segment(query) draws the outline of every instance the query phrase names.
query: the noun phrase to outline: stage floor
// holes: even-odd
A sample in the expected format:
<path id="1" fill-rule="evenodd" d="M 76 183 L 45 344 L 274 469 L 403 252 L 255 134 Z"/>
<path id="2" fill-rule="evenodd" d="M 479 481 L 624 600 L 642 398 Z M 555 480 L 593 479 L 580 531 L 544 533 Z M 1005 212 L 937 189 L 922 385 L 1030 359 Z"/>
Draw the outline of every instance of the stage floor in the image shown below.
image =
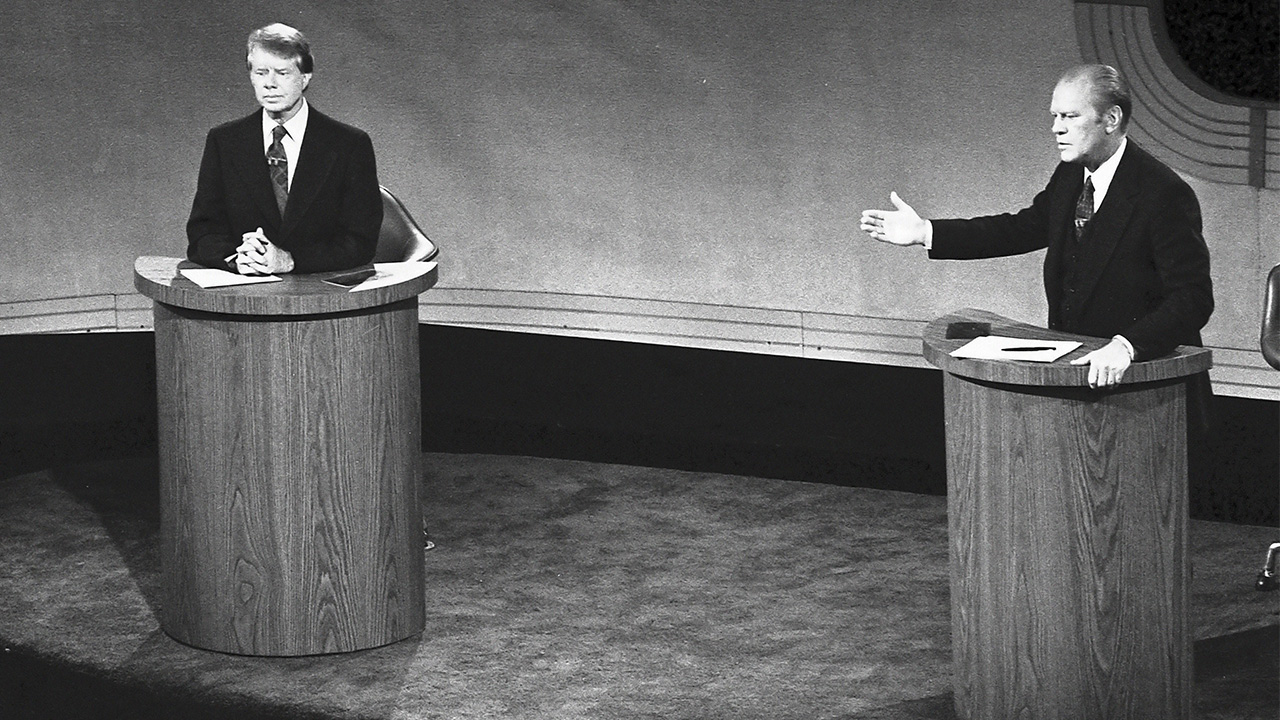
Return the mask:
<path id="1" fill-rule="evenodd" d="M 159 578 L 156 467 L 152 457 L 59 467 L 0 480 L 0 717 L 588 718 L 858 718 L 892 720 L 952 717 L 945 500 L 939 497 L 841 486 L 558 460 L 435 453 L 425 455 L 427 516 L 437 548 L 426 553 L 427 628 L 422 636 L 382 648 L 345 655 L 281 659 L 231 656 L 193 649 L 171 640 L 158 627 Z M 1280 712 L 1280 593 L 1257 593 L 1252 582 L 1278 529 L 1192 521 L 1192 620 L 1196 641 L 1196 705 L 1199 718 L 1275 718 Z"/>

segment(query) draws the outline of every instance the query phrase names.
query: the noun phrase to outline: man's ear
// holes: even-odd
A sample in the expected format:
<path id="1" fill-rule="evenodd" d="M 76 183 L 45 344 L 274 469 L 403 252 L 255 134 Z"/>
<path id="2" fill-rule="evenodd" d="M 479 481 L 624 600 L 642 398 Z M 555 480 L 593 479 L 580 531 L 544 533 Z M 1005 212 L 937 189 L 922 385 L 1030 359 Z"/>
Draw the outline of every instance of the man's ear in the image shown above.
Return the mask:
<path id="1" fill-rule="evenodd" d="M 303 90 L 305 91 L 309 85 L 310 80 L 312 76 L 312 73 L 303 73 L 304 82 L 303 83 Z"/>
<path id="2" fill-rule="evenodd" d="M 1106 132 L 1111 133 L 1117 131 L 1120 127 L 1123 116 L 1123 112 L 1118 105 L 1114 105 L 1108 109 L 1104 115 Z"/>

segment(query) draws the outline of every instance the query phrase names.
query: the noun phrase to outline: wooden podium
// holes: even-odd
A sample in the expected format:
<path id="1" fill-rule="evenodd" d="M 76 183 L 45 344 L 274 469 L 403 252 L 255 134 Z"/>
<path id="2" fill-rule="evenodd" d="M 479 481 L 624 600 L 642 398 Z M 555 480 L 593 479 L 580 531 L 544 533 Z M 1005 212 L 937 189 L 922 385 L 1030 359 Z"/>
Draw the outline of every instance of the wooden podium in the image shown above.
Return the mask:
<path id="1" fill-rule="evenodd" d="M 976 310 L 964 310 L 929 323 L 923 337 L 924 357 L 944 372 L 954 691 L 956 715 L 962 719 L 1013 718 L 1059 719 L 1190 718 L 1193 675 L 1190 630 L 1188 625 L 1187 378 L 1211 367 L 1211 352 L 1183 346 L 1166 358 L 1132 364 L 1118 389 L 1089 390 L 1086 367 L 1068 363 L 1108 341 L 1051 331 Z M 956 321 L 990 322 L 992 335 L 1082 341 L 1084 346 L 1054 363 L 958 359 L 948 354 L 968 341 L 946 338 L 947 326 Z"/>
<path id="2" fill-rule="evenodd" d="M 135 288 L 155 301 L 163 601 L 160 626 L 175 639 L 200 648 L 247 655 L 291 656 L 351 651 L 388 644 L 421 633 L 425 623 L 420 494 L 421 430 L 417 295 L 434 285 L 437 270 L 390 286 L 355 292 L 321 282 L 328 274 L 286 276 L 279 282 L 203 290 L 177 271 L 195 265 L 174 258 L 142 257 L 135 264 Z"/>

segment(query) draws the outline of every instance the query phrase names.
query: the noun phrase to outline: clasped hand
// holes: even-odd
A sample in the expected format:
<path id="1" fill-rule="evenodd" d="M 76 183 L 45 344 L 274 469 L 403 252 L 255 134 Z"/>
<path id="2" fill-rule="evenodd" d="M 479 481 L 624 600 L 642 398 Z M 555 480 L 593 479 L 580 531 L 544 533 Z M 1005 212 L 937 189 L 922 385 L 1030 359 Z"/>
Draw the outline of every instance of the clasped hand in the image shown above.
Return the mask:
<path id="1" fill-rule="evenodd" d="M 261 227 L 254 231 L 242 234 L 242 243 L 236 248 L 234 263 L 238 273 L 246 275 L 259 275 L 287 273 L 294 269 L 294 261 L 290 252 L 271 243 L 266 237 Z"/>

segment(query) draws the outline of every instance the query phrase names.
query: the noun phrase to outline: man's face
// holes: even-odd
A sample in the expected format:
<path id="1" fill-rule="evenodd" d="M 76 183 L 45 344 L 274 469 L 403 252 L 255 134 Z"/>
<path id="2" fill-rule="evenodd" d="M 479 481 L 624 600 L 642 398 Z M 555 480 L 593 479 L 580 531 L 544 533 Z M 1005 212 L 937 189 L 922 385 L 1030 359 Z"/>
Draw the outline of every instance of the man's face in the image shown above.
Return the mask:
<path id="1" fill-rule="evenodd" d="M 259 47 L 255 47 L 248 55 L 251 82 L 254 88 L 256 99 L 272 118 L 282 121 L 292 118 L 300 109 L 304 90 L 308 84 L 312 74 L 300 72 L 295 59 L 277 56 Z"/>
<path id="2" fill-rule="evenodd" d="M 1053 130 L 1062 162 L 1080 163 L 1093 170 L 1114 153 L 1119 144 L 1120 135 L 1118 129 L 1119 110 L 1114 109 L 1101 113 L 1095 108 L 1089 87 L 1085 82 L 1068 80 L 1059 83 L 1054 91 L 1050 110 L 1053 117 Z"/>

